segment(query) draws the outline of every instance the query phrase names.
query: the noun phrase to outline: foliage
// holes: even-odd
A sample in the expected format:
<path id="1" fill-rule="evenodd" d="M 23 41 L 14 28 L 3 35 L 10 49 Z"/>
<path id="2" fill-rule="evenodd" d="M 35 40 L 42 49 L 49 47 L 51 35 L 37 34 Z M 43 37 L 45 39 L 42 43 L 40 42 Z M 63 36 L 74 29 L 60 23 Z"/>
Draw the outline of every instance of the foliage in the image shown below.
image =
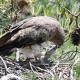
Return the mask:
<path id="1" fill-rule="evenodd" d="M 0 0 L 0 28 L 7 27 L 9 25 L 11 18 L 11 14 L 10 7 L 11 9 L 10 5 L 11 5 L 9 0 Z"/>
<path id="2" fill-rule="evenodd" d="M 77 77 L 79 77 L 80 75 L 80 65 L 77 65 L 75 68 L 75 72 L 77 73 Z"/>
<path id="3" fill-rule="evenodd" d="M 76 64 L 74 67 L 74 74 L 75 72 L 74 76 L 75 75 L 77 79 L 78 80 L 80 79 L 80 64 Z"/>

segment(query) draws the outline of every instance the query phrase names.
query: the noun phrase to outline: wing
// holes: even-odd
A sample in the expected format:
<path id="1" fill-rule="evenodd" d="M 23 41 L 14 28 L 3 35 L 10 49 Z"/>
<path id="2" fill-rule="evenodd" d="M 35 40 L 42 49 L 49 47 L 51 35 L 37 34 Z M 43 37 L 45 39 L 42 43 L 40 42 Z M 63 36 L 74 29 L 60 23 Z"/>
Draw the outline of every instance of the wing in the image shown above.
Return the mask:
<path id="1" fill-rule="evenodd" d="M 24 45 L 28 46 L 26 45 L 30 45 L 39 44 L 47 40 L 49 40 L 55 43 L 55 44 L 60 45 L 63 43 L 64 39 L 64 32 L 60 25 L 60 23 L 56 20 L 50 17 L 38 16 L 39 17 L 34 17 L 24 20 L 20 23 L 16 24 L 18 25 L 22 23 L 22 25 L 17 27 L 18 31 L 19 30 L 15 35 L 11 37 L 11 40 L 15 41 L 16 39 L 16 44 L 18 42 L 19 43 L 18 46 L 20 43 L 20 46 Z M 15 27 L 11 28 L 13 29 L 17 28 Z"/>

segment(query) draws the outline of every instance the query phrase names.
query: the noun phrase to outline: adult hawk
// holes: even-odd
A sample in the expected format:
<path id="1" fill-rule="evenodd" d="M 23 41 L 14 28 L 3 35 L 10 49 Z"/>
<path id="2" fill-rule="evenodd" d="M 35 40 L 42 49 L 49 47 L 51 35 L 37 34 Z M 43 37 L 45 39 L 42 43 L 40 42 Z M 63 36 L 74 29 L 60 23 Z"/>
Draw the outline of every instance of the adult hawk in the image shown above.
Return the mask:
<path id="1" fill-rule="evenodd" d="M 46 51 L 45 53 L 46 49 L 44 52 L 44 47 L 42 47 L 42 45 L 44 46 L 44 42 L 46 45 L 48 41 L 49 42 L 56 45 L 58 47 L 59 47 L 63 44 L 64 40 L 64 31 L 60 24 L 57 20 L 50 17 L 44 16 L 39 16 L 35 17 L 31 17 L 24 20 L 16 24 L 12 27 L 11 27 L 9 31 L 4 34 L 0 39 L 0 55 L 8 55 L 10 51 L 14 48 L 17 48 L 19 51 L 20 52 L 26 55 L 26 57 L 36 57 L 41 58 L 41 57 L 46 55 Z M 53 45 L 51 48 L 51 50 L 53 46 L 54 49 L 54 47 Z"/>

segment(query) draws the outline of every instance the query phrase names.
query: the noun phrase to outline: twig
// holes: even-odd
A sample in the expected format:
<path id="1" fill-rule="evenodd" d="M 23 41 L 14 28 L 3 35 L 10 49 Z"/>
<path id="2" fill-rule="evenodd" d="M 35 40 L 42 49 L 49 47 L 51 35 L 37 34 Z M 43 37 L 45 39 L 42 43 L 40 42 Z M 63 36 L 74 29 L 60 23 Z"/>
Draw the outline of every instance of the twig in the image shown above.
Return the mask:
<path id="1" fill-rule="evenodd" d="M 77 29 L 78 27 L 78 16 L 80 16 L 80 12 L 76 14 L 74 14 L 68 9 L 64 7 L 63 7 L 67 12 L 76 18 L 75 20 Z"/>
<path id="2" fill-rule="evenodd" d="M 66 8 L 64 8 L 67 12 L 73 16 L 77 17 L 80 16 L 80 12 L 76 14 L 74 14 L 69 10 Z"/>
<path id="3" fill-rule="evenodd" d="M 78 29 L 78 16 L 80 16 L 80 12 L 76 14 L 74 14 L 69 10 L 66 8 L 64 9 L 67 11 L 69 11 L 67 12 L 76 18 L 75 20 L 76 22 L 76 26 Z"/>
<path id="4" fill-rule="evenodd" d="M 52 71 L 47 69 L 48 70 L 43 69 L 39 67 L 36 68 L 47 73 L 51 75 L 52 76 L 52 80 L 54 80 L 54 75 Z"/>
<path id="5" fill-rule="evenodd" d="M 29 62 L 30 66 L 31 69 L 34 74 L 33 66 L 32 68 L 33 64 L 32 66 L 31 62 Z"/>
<path id="6" fill-rule="evenodd" d="M 33 73 L 37 74 L 39 76 L 35 78 L 38 78 L 38 80 L 43 80 L 44 78 L 42 73 L 39 73 L 37 70 L 36 66 L 35 66 L 29 62 L 30 66 Z M 33 66 L 36 69 L 36 71 L 33 70 Z M 41 74 L 42 74 L 42 77 Z M 37 71 L 37 72 L 36 71 Z"/>
<path id="7" fill-rule="evenodd" d="M 51 68 L 51 70 L 55 70 L 56 66 L 57 68 L 60 63 L 60 59 L 59 61 L 58 59 L 56 65 Z"/>
<path id="8" fill-rule="evenodd" d="M 43 69 L 39 67 L 34 66 L 32 63 L 33 68 L 34 67 L 36 67 L 36 69 L 40 70 L 41 71 L 45 72 L 51 75 L 52 76 L 52 80 L 54 80 L 54 75 L 52 71 L 47 69 L 48 70 Z"/>
<path id="9" fill-rule="evenodd" d="M 4 65 L 5 69 L 5 75 L 6 75 L 8 71 L 9 74 L 9 71 L 5 62 L 1 56 L 0 57 L 0 58 L 2 61 Z"/>
<path id="10" fill-rule="evenodd" d="M 73 51 L 68 51 L 68 52 L 63 53 L 60 55 L 59 59 L 64 59 L 66 56 L 69 55 L 69 53 L 71 53 L 71 55 L 66 60 L 68 59 L 68 61 L 73 60 L 77 54 L 77 53 L 80 53 L 77 48 L 76 46 L 76 50 L 73 50 Z M 72 55 L 74 56 L 72 57 Z M 74 53 L 75 53 L 75 54 Z M 73 54 L 74 54 L 74 55 Z M 69 58 L 69 59 L 68 59 Z"/>
<path id="11" fill-rule="evenodd" d="M 67 12 L 73 16 L 75 16 L 71 11 L 66 8 L 64 8 Z"/>

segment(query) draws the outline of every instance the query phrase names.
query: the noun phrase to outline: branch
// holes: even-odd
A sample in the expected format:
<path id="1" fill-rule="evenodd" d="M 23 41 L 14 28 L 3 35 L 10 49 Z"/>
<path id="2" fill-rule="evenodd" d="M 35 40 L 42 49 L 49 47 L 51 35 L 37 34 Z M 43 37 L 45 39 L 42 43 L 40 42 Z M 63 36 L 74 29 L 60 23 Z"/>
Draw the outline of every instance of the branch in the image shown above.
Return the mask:
<path id="1" fill-rule="evenodd" d="M 64 8 L 67 12 L 73 16 L 77 17 L 80 16 L 80 12 L 76 14 L 74 14 L 69 10 L 66 8 Z"/>

